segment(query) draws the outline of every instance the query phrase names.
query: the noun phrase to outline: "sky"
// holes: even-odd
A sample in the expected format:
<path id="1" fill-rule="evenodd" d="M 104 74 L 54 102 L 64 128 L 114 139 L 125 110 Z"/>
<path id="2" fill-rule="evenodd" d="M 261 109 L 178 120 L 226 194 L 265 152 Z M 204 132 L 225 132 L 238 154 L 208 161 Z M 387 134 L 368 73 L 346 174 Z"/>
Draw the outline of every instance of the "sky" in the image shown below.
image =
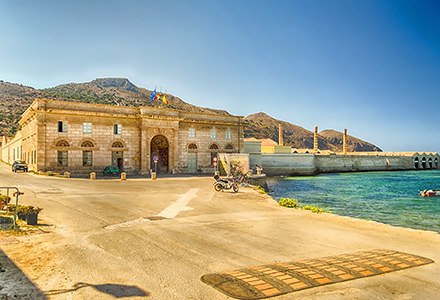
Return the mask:
<path id="1" fill-rule="evenodd" d="M 80 83 L 106 77 L 128 78 L 135 85 L 151 90 L 156 87 L 193 105 L 227 110 L 231 114 L 245 116 L 259 112 L 264 112 L 277 119 L 301 126 L 312 131 L 316 125 L 320 131 L 327 129 L 342 131 L 346 128 L 349 134 L 375 144 L 385 151 L 413 151 L 440 152 L 439 124 L 440 110 L 440 2 L 420 0 L 405 1 L 369 0 L 206 0 L 82 1 L 24 1 L 0 0 L 0 80 L 21 84 L 39 89 L 52 87 L 70 82 Z"/>

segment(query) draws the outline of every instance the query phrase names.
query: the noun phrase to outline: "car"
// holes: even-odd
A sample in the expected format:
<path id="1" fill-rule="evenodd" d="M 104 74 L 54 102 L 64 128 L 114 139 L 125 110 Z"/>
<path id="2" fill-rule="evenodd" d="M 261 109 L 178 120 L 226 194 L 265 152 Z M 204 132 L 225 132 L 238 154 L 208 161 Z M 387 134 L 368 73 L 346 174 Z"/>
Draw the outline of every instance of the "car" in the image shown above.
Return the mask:
<path id="1" fill-rule="evenodd" d="M 27 172 L 28 170 L 28 166 L 26 162 L 21 160 L 16 160 L 12 165 L 12 171 L 15 172 L 18 170 L 23 170 L 21 171 Z"/>
<path id="2" fill-rule="evenodd" d="M 118 174 L 119 172 L 119 168 L 116 166 L 106 166 L 104 170 L 103 171 L 103 175 L 109 175 Z"/>

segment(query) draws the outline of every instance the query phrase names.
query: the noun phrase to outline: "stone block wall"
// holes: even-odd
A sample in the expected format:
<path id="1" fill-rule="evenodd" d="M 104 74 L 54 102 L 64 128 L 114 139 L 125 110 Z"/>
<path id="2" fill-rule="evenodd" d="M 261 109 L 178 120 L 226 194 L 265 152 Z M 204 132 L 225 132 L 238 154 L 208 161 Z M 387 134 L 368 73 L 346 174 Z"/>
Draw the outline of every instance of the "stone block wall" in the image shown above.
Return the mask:
<path id="1" fill-rule="evenodd" d="M 263 172 L 269 176 L 279 176 L 308 175 L 312 175 L 316 173 L 315 162 L 315 158 L 314 154 L 289 154 L 267 153 L 261 153 L 261 164 L 263 167 Z"/>
<path id="2" fill-rule="evenodd" d="M 357 155 L 316 155 L 315 159 L 316 163 L 316 169 L 317 173 L 347 172 L 368 171 L 404 170 L 408 170 L 413 169 L 413 159 L 409 156 L 379 156 Z"/>

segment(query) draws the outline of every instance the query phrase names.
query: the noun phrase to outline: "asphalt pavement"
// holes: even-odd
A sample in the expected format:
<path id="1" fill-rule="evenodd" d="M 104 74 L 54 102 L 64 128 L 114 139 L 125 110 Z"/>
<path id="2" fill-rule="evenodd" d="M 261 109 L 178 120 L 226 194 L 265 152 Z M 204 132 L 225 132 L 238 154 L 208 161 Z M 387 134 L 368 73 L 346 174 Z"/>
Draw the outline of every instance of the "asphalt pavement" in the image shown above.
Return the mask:
<path id="1" fill-rule="evenodd" d="M 44 267 L 33 272 L 40 272 L 42 276 L 31 278 L 50 299 L 110 299 L 128 297 L 132 299 L 231 299 L 200 280 L 205 274 L 245 268 L 255 266 L 376 249 L 388 249 L 422 256 L 435 260 L 432 264 L 366 278 L 317 287 L 274 297 L 274 299 L 436 299 L 440 291 L 439 265 L 440 255 L 440 234 L 393 227 L 387 225 L 328 214 L 318 214 L 281 207 L 269 198 L 249 188 L 241 188 L 239 192 L 215 192 L 212 185 L 214 181 L 211 177 L 168 177 L 155 180 L 140 178 L 94 180 L 57 178 L 26 173 L 12 173 L 9 166 L 0 163 L 0 186 L 16 186 L 25 194 L 19 198 L 21 203 L 34 205 L 43 208 L 39 216 L 39 222 L 46 233 L 21 238 L 16 246 L 34 240 L 52 254 L 64 277 L 65 287 L 56 291 L 47 289 L 47 278 Z M 11 249 L 0 245 L 7 255 Z"/>

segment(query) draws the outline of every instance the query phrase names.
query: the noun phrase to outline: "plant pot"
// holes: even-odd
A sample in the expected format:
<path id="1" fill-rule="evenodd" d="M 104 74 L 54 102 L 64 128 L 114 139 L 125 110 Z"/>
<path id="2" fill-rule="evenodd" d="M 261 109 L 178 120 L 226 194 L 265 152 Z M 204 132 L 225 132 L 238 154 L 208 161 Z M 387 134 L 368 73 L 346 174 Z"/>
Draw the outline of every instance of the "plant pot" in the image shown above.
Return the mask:
<path id="1" fill-rule="evenodd" d="M 38 214 L 29 214 L 26 219 L 28 225 L 37 225 L 38 221 Z"/>

